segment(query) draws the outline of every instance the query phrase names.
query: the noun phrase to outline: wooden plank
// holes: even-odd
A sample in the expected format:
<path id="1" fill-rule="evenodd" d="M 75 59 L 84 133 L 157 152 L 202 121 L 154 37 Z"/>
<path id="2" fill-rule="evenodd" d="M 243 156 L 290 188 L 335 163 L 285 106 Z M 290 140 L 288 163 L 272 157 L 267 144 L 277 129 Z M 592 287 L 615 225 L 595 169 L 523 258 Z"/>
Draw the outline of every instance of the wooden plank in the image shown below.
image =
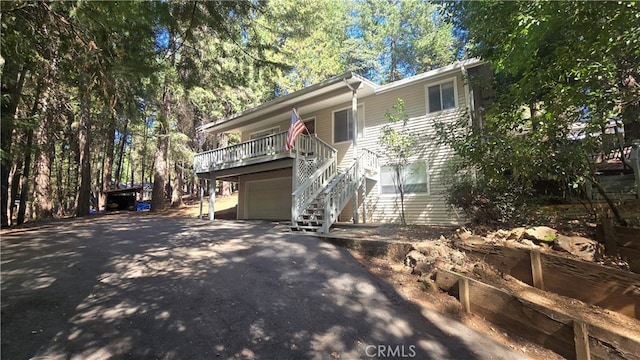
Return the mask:
<path id="1" fill-rule="evenodd" d="M 609 359 L 619 359 L 640 360 L 640 338 L 636 333 L 636 336 L 624 336 L 592 324 L 589 324 L 589 345 L 592 358 Z"/>
<path id="2" fill-rule="evenodd" d="M 626 260 L 628 263 L 631 271 L 637 274 L 640 274 L 640 250 L 636 249 L 629 248 L 623 247 L 619 247 L 619 254 L 621 258 Z M 640 318 L 640 306 L 636 306 L 636 314 L 637 312 L 636 318 Z"/>
<path id="3" fill-rule="evenodd" d="M 544 271 L 543 275 L 546 290 L 565 296 L 580 300 L 593 305 L 612 310 L 633 318 L 637 318 L 637 309 L 640 305 L 640 275 L 618 269 L 606 267 L 591 263 L 568 259 L 560 256 L 549 254 L 542 254 L 541 260 Z"/>
<path id="4" fill-rule="evenodd" d="M 469 286 L 469 280 L 465 277 L 460 277 L 458 281 L 459 293 L 459 299 L 463 309 L 465 313 L 471 313 L 470 301 Z"/>
<path id="5" fill-rule="evenodd" d="M 605 251 L 607 255 L 614 256 L 618 254 L 616 239 L 616 234 L 613 225 L 612 218 L 605 218 L 602 223 L 603 233 L 605 245 Z"/>
<path id="6" fill-rule="evenodd" d="M 564 313 L 530 301 L 520 298 L 505 291 L 448 270 L 441 269 L 437 271 L 436 280 L 438 286 L 442 285 L 450 293 L 457 293 L 461 278 L 466 278 L 469 286 L 469 297 L 471 312 L 482 316 L 488 320 L 510 332 L 548 348 L 565 357 L 583 359 L 584 357 L 578 357 L 577 344 L 581 347 L 584 356 L 587 350 L 585 344 L 588 343 L 589 356 L 594 359 L 623 359 L 640 360 L 640 337 L 637 332 L 628 334 L 619 329 L 607 329 L 585 322 L 578 317 L 580 312 L 570 309 L 563 309 Z M 580 328 L 577 333 L 575 327 L 576 322 L 584 324 L 585 329 Z M 584 337 L 588 327 L 588 337 Z M 576 343 L 576 333 L 579 338 Z"/>
<path id="7" fill-rule="evenodd" d="M 615 234 L 615 241 L 619 247 L 626 247 L 640 250 L 640 228 L 630 227 L 613 226 L 613 230 Z"/>
<path id="8" fill-rule="evenodd" d="M 528 250 L 497 246 L 473 246 L 460 243 L 456 246 L 462 250 L 467 251 L 468 255 L 479 260 L 486 261 L 502 272 L 510 275 L 529 285 L 533 286 L 533 279 L 531 269 L 530 256 Z"/>
<path id="9" fill-rule="evenodd" d="M 576 354 L 576 360 L 589 360 L 591 359 L 589 343 L 588 325 L 583 322 L 579 321 L 574 321 L 573 325 L 574 331 L 574 338 Z"/>
<path id="10" fill-rule="evenodd" d="M 530 251 L 530 258 L 532 269 L 533 283 L 534 287 L 539 288 L 537 289 L 545 290 L 544 283 L 542 266 L 540 252 L 536 251 Z"/>
<path id="11" fill-rule="evenodd" d="M 545 290 L 553 292 L 621 313 L 627 316 L 640 319 L 640 274 L 603 266 L 547 253 L 541 253 L 540 258 L 542 266 L 543 280 Z M 529 250 L 496 246 L 481 246 L 459 245 L 469 255 L 475 258 L 483 259 L 501 271 L 507 273 L 528 284 L 533 286 L 533 277 L 531 269 Z M 627 255 L 640 259 L 634 251 Z M 526 272 L 522 267 L 526 263 Z M 622 247 L 620 251 L 628 251 Z"/>
<path id="12" fill-rule="evenodd" d="M 469 295 L 471 312 L 479 315 L 510 332 L 546 347 L 567 358 L 575 358 L 575 350 L 573 338 L 572 319 L 554 311 L 514 296 L 505 291 L 452 272 L 447 270 L 438 270 L 437 277 L 442 279 L 442 283 L 449 284 L 452 277 L 457 279 L 466 278 L 469 283 Z M 457 290 L 459 284 L 457 280 L 450 289 Z"/>

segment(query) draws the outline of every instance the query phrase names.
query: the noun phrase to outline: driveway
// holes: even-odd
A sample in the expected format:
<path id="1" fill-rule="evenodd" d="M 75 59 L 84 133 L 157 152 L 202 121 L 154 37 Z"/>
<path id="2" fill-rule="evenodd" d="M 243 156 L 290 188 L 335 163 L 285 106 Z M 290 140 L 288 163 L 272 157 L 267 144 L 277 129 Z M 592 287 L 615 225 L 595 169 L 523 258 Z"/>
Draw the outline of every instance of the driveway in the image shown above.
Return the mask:
<path id="1" fill-rule="evenodd" d="M 430 313 L 422 312 L 360 266 L 346 250 L 309 236 L 276 233 L 270 223 L 223 221 L 209 222 L 200 220 L 159 217 L 144 215 L 117 215 L 52 223 L 36 228 L 3 233 L 1 243 L 1 358 L 6 359 L 369 359 L 375 358 L 458 359 L 513 359 L 523 357 L 454 321 Z"/>

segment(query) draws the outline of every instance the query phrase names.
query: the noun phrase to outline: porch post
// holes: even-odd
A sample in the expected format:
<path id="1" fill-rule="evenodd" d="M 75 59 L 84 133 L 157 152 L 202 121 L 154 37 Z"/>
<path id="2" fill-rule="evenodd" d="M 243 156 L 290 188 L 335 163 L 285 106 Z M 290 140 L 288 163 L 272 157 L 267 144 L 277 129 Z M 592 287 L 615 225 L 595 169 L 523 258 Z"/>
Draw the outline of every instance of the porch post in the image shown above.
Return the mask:
<path id="1" fill-rule="evenodd" d="M 295 153 L 295 157 L 293 161 L 292 170 L 292 184 L 291 207 L 291 226 L 296 225 L 296 219 L 298 215 L 296 205 L 296 198 L 294 193 L 297 188 L 299 184 L 298 174 L 299 148 L 295 147 L 294 149 Z"/>
<path id="2" fill-rule="evenodd" d="M 215 191 L 216 177 L 215 177 L 213 172 L 210 172 L 209 185 L 209 207 L 208 214 L 209 220 L 213 221 L 214 219 L 215 205 Z"/>
<path id="3" fill-rule="evenodd" d="M 367 224 L 366 199 L 366 179 L 363 179 L 361 187 L 362 204 L 363 208 L 362 210 L 363 216 L 363 223 Z"/>
<path id="4" fill-rule="evenodd" d="M 358 196 L 360 177 L 360 171 L 358 162 L 359 160 L 358 153 L 357 138 L 358 130 L 357 121 L 358 117 L 357 108 L 357 88 L 351 88 L 352 92 L 352 107 L 351 111 L 352 115 L 352 126 L 353 132 L 352 143 L 353 155 L 355 170 L 355 179 L 356 185 L 354 189 L 353 204 L 353 224 L 359 224 L 358 207 Z"/>
<path id="5" fill-rule="evenodd" d="M 199 179 L 198 184 L 199 182 L 200 198 L 199 217 L 199 219 L 202 219 L 203 211 L 204 193 L 204 183 L 203 185 L 204 179 Z"/>

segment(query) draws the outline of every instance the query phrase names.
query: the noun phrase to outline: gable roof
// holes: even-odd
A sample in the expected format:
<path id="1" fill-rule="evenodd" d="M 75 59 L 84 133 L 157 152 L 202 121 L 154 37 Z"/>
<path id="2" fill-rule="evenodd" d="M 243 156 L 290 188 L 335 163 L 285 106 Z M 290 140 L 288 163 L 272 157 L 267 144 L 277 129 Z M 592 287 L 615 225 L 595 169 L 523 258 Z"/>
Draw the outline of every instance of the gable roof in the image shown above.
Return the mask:
<path id="1" fill-rule="evenodd" d="M 277 118 L 286 118 L 292 108 L 296 108 L 303 119 L 306 113 L 311 113 L 337 103 L 350 102 L 353 89 L 358 89 L 358 97 L 362 97 L 387 92 L 423 81 L 430 78 L 462 70 L 484 64 L 480 59 L 469 59 L 400 80 L 381 86 L 353 72 L 347 72 L 289 94 L 277 98 L 245 111 L 206 124 L 198 127 L 198 131 L 225 131 L 251 124 L 255 122 Z"/>
<path id="2" fill-rule="evenodd" d="M 199 127 L 198 129 L 203 131 L 217 129 L 222 130 L 240 126 L 262 118 L 279 116 L 290 113 L 292 107 L 297 107 L 301 116 L 313 110 L 314 99 L 331 98 L 336 98 L 350 96 L 352 88 L 357 88 L 359 94 L 364 93 L 368 95 L 373 94 L 379 86 L 367 79 L 359 75 L 352 72 L 347 72 L 341 75 L 330 78 L 324 81 L 264 103 L 258 106 L 222 119 L 217 120 Z M 299 108 L 304 106 L 306 112 Z"/>

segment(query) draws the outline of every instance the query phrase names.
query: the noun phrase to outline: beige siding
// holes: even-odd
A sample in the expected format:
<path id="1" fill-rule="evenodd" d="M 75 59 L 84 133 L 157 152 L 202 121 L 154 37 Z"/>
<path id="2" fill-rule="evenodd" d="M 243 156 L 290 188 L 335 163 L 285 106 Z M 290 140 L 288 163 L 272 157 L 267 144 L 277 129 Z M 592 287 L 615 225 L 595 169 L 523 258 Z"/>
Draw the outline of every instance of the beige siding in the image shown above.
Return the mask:
<path id="1" fill-rule="evenodd" d="M 283 185 L 285 181 L 288 185 L 289 190 L 291 190 L 291 168 L 279 170 L 245 175 L 239 177 L 238 181 L 239 187 L 239 194 L 237 215 L 238 219 L 249 219 L 249 211 L 248 207 L 252 206 L 251 200 L 247 196 L 247 188 L 248 190 L 247 182 L 272 179 L 282 179 Z M 290 197 L 292 191 L 289 191 L 287 197 L 280 200 L 285 204 L 281 206 L 289 209 L 286 216 L 279 214 L 278 218 L 282 217 L 286 219 L 290 218 L 291 196 Z M 259 204 L 256 206 L 268 206 L 268 204 Z"/>
<path id="2" fill-rule="evenodd" d="M 413 157 L 411 161 L 423 159 L 427 162 L 430 192 L 409 194 L 405 195 L 405 214 L 408 223 L 419 224 L 459 224 L 465 221 L 461 213 L 448 207 L 445 202 L 446 179 L 444 173 L 447 169 L 447 165 L 453 154 L 451 149 L 437 145 L 434 139 L 436 122 L 453 122 L 463 115 L 467 105 L 466 91 L 461 76 L 457 75 L 456 84 L 458 109 L 447 110 L 432 114 L 427 114 L 426 97 L 426 87 L 435 83 L 452 78 L 452 75 L 447 75 L 428 81 L 397 89 L 360 100 L 365 104 L 365 125 L 364 138 L 359 141 L 358 146 L 382 154 L 383 150 L 377 139 L 383 126 L 387 124 L 385 113 L 390 111 L 398 98 L 403 98 L 410 119 L 408 124 L 420 137 L 421 151 Z M 398 222 L 400 218 L 400 198 L 394 194 L 380 194 L 379 183 L 368 186 L 368 193 L 366 201 L 368 219 L 378 222 Z M 352 207 L 350 203 L 342 212 L 339 220 L 344 221 L 352 219 Z M 384 165 L 386 159 L 381 159 L 381 164 Z"/>
<path id="3" fill-rule="evenodd" d="M 280 127 L 278 132 L 280 132 L 288 130 L 290 123 L 290 118 L 287 118 L 276 123 L 265 126 L 258 127 L 243 131 L 241 134 L 241 142 L 243 142 L 251 140 L 251 134 L 253 133 L 262 131 L 276 127 Z"/>

